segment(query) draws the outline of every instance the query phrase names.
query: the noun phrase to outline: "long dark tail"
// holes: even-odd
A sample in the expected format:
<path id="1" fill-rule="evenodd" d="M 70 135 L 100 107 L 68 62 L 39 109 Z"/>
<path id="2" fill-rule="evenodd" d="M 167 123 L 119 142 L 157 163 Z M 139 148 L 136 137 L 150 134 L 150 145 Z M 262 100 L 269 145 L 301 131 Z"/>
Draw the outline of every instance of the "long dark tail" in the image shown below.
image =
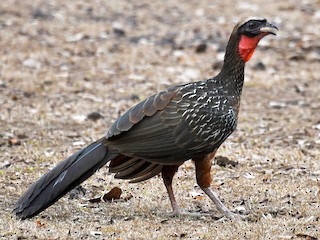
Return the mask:
<path id="1" fill-rule="evenodd" d="M 18 200 L 13 211 L 17 216 L 23 219 L 32 217 L 36 215 L 47 208 L 58 200 L 69 191 L 81 183 L 92 175 L 100 168 L 115 157 L 118 153 L 112 153 L 104 143 L 104 138 L 91 144 L 85 148 L 79 151 L 60 163 L 54 168 L 45 174 L 26 191 Z"/>

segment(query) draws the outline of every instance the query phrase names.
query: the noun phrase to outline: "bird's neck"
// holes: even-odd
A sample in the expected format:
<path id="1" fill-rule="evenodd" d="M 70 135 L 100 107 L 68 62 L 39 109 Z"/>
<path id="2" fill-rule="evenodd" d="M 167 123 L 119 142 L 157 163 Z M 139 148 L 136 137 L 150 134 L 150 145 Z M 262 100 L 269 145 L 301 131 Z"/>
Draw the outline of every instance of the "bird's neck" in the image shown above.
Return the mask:
<path id="1" fill-rule="evenodd" d="M 223 66 L 220 73 L 217 75 L 216 79 L 217 79 L 222 82 L 228 92 L 235 94 L 240 96 L 242 91 L 244 79 L 244 75 L 245 61 L 241 58 L 239 50 L 239 38 L 238 40 L 235 36 L 233 37 L 231 36 L 228 43 L 226 50 Z"/>

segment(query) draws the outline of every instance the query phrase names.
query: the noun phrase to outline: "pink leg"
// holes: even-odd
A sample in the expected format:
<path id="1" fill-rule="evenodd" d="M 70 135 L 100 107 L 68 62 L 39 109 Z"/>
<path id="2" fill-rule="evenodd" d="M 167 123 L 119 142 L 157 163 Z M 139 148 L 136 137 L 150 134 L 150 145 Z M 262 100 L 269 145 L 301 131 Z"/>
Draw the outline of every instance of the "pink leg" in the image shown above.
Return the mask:
<path id="1" fill-rule="evenodd" d="M 178 169 L 180 165 L 167 165 L 162 167 L 162 177 L 168 193 L 171 205 L 173 210 L 172 215 L 179 215 L 179 208 L 175 199 L 172 187 L 172 182 L 174 175 Z"/>

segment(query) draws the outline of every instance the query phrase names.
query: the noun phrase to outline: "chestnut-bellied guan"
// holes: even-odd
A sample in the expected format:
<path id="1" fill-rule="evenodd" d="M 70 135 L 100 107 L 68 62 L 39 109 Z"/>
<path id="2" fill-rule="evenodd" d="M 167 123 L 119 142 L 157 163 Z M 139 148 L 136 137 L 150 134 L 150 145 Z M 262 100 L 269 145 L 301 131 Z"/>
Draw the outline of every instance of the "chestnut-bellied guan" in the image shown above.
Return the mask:
<path id="1" fill-rule="evenodd" d="M 229 211 L 219 199 L 217 194 L 210 188 L 211 180 L 210 172 L 213 158 L 217 150 L 230 134 L 236 129 L 242 89 L 243 88 L 245 63 L 250 59 L 260 39 L 269 34 L 275 34 L 278 28 L 263 18 L 250 18 L 240 22 L 234 27 L 227 45 L 223 66 L 220 73 L 216 76 L 207 80 L 189 83 L 171 87 L 148 98 L 130 109 L 115 121 L 105 136 L 69 157 L 44 175 L 37 181 L 20 197 L 15 206 L 13 212 L 22 219 L 29 218 L 41 212 L 54 203 L 69 191 L 91 176 L 97 170 L 109 162 L 109 171 L 115 174 L 115 178 L 128 179 L 132 182 L 138 182 L 146 180 L 161 173 L 168 193 L 173 210 L 173 214 L 179 214 L 179 210 L 172 188 L 172 179 L 181 164 L 190 159 L 195 163 L 197 183 L 216 205 L 219 210 L 229 218 L 233 218 L 233 213 Z"/>

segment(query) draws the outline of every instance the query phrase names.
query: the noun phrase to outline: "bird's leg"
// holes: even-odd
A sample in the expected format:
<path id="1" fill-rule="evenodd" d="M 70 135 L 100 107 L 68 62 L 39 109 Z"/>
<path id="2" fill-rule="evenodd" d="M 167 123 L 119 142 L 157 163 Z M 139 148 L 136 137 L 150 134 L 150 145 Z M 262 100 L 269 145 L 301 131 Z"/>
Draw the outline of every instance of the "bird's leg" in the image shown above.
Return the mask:
<path id="1" fill-rule="evenodd" d="M 202 188 L 202 189 L 210 198 L 216 205 L 217 209 L 224 214 L 224 215 L 232 220 L 235 220 L 233 219 L 237 218 L 235 214 L 230 211 L 221 201 L 216 193 L 209 187 L 205 188 Z"/>
<path id="2" fill-rule="evenodd" d="M 194 162 L 195 162 L 197 183 L 201 188 L 209 197 L 215 204 L 218 210 L 224 214 L 226 216 L 232 220 L 236 218 L 235 214 L 230 211 L 220 200 L 217 194 L 210 187 L 211 182 L 212 180 L 210 170 L 211 172 L 211 168 L 213 159 L 215 152 L 214 152 L 210 154 L 209 154 L 204 157 L 200 158 L 193 158 Z"/>
<path id="3" fill-rule="evenodd" d="M 171 205 L 173 210 L 172 215 L 174 216 L 179 215 L 179 208 L 175 199 L 172 187 L 172 181 L 174 176 L 180 165 L 164 165 L 162 169 L 162 177 L 166 188 L 168 193 Z"/>

